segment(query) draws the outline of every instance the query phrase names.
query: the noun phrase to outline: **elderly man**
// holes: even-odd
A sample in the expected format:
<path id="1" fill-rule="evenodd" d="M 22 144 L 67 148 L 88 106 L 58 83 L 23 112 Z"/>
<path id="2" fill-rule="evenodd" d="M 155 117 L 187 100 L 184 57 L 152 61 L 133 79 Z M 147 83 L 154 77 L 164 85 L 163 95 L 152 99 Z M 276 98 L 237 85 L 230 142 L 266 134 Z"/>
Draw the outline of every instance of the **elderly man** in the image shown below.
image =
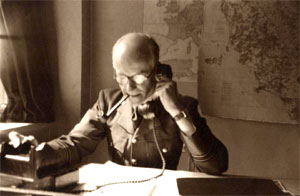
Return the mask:
<path id="1" fill-rule="evenodd" d="M 212 133 L 206 123 L 205 119 L 200 116 L 197 110 L 197 101 L 193 98 L 181 95 L 177 92 L 176 83 L 164 73 L 160 71 L 162 65 L 159 62 L 159 48 L 156 42 L 149 35 L 141 33 L 128 33 L 120 38 L 114 45 L 112 59 L 115 78 L 119 85 L 120 89 L 106 89 L 100 91 L 98 99 L 94 105 L 68 135 L 64 135 L 59 138 L 40 145 L 36 148 L 41 175 L 50 168 L 67 167 L 81 161 L 82 157 L 92 153 L 101 139 L 107 138 L 109 153 L 112 161 L 122 165 L 172 169 L 176 169 L 181 155 L 183 144 L 185 144 L 196 167 L 199 171 L 211 174 L 219 174 L 226 171 L 228 167 L 228 154 L 225 147 Z"/>

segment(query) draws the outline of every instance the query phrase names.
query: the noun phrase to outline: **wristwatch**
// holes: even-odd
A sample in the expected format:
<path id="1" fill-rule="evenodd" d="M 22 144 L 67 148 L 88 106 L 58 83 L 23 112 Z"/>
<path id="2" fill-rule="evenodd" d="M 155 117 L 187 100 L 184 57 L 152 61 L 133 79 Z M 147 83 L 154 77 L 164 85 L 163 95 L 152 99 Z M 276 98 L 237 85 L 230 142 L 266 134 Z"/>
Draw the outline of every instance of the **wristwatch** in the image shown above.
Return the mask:
<path id="1" fill-rule="evenodd" d="M 185 111 L 182 110 L 181 112 L 173 117 L 174 120 L 177 121 L 181 120 L 182 118 L 186 118 L 187 117 L 187 113 L 186 115 Z"/>

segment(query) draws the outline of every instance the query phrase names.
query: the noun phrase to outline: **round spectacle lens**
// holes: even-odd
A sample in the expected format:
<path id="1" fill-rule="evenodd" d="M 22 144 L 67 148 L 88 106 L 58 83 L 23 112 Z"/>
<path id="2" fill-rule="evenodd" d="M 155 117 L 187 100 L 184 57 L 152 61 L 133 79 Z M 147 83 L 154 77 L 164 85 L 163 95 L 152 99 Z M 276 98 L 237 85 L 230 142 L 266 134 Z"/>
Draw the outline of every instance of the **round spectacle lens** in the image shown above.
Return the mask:
<path id="1" fill-rule="evenodd" d="M 116 77 L 117 82 L 120 84 L 126 84 L 128 80 L 128 78 L 124 76 L 120 76 Z"/>
<path id="2" fill-rule="evenodd" d="M 127 83 L 129 79 L 130 80 L 131 80 L 136 84 L 141 84 L 150 78 L 156 70 L 156 64 L 155 66 L 151 72 L 148 76 L 146 76 L 142 74 L 135 75 L 130 77 L 128 76 L 120 75 L 122 76 L 117 76 L 115 70 L 114 72 L 114 76 L 113 76 L 116 80 L 118 83 L 123 85 Z"/>
<path id="3" fill-rule="evenodd" d="M 147 77 L 143 75 L 136 75 L 132 77 L 132 80 L 137 84 L 141 84 L 147 80 Z"/>
<path id="4" fill-rule="evenodd" d="M 125 84 L 129 81 L 127 80 L 131 80 L 136 84 L 141 84 L 147 80 L 147 77 L 143 75 L 136 75 L 132 77 L 122 76 L 117 76 L 115 77 L 116 81 L 120 84 Z"/>
<path id="5" fill-rule="evenodd" d="M 118 83 L 121 84 L 126 84 L 128 80 L 129 79 L 125 76 L 116 76 L 115 78 Z"/>

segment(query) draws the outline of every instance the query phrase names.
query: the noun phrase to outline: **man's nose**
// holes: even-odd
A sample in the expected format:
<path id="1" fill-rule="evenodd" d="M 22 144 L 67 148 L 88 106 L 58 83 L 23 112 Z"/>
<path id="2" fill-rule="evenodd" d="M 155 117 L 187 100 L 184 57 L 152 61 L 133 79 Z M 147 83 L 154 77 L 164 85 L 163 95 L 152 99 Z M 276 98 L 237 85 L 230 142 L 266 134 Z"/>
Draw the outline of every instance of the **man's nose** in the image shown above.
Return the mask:
<path id="1" fill-rule="evenodd" d="M 135 89 L 136 87 L 136 86 L 135 82 L 129 79 L 126 85 L 126 89 L 128 93 L 129 92 Z"/>

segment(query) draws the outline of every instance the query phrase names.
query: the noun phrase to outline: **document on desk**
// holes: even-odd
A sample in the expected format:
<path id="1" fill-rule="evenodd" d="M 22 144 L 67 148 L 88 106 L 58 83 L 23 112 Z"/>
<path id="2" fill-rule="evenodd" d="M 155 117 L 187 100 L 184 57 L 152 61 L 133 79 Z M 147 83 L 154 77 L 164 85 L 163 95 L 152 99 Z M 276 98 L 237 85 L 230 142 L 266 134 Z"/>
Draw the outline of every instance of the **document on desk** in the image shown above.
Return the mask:
<path id="1" fill-rule="evenodd" d="M 153 179 L 145 182 L 139 183 L 132 183 L 132 181 L 139 181 L 151 178 L 159 174 L 160 170 L 154 169 L 149 169 L 134 167 L 122 166 L 109 161 L 102 165 L 96 164 L 89 164 L 80 168 L 79 173 L 79 184 L 86 184 L 82 187 L 87 191 L 92 191 L 84 193 L 84 195 L 92 196 L 93 195 L 119 195 L 144 196 L 148 196 L 152 195 L 156 187 L 157 179 Z M 97 187 L 102 187 L 96 190 Z"/>
<path id="2" fill-rule="evenodd" d="M 214 176 L 199 172 L 165 170 L 164 174 L 161 177 L 141 183 L 130 183 L 130 181 L 136 181 L 148 179 L 158 175 L 161 171 L 160 169 L 137 167 L 131 167 L 119 165 L 109 161 L 104 164 L 89 164 L 79 169 L 79 182 L 82 186 L 77 190 L 84 190 L 88 192 L 80 193 L 86 196 L 117 195 L 146 196 L 153 196 L 170 195 L 175 196 L 184 195 L 231 195 L 245 195 L 249 196 L 256 195 L 283 195 L 281 196 L 293 195 L 282 191 L 283 189 L 271 179 L 264 179 L 233 176 Z"/>

